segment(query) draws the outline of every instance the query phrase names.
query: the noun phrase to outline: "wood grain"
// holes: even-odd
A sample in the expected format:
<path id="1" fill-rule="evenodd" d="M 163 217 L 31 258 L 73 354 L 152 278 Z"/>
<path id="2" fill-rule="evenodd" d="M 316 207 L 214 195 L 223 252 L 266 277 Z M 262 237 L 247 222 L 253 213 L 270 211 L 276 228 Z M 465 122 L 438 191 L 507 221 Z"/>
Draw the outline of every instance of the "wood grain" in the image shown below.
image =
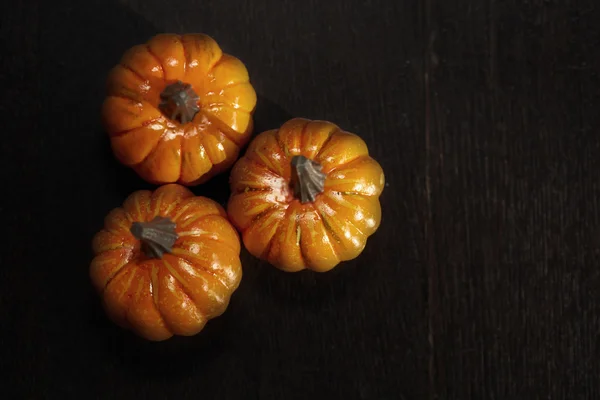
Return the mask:
<path id="1" fill-rule="evenodd" d="M 597 399 L 600 395 L 598 268 L 600 241 L 600 75 L 600 8 L 594 0 L 529 0 L 211 1 L 105 0 L 44 2 L 31 0 L 2 7 L 1 26 L 4 136 L 0 146 L 5 194 L 0 204 L 11 240 L 0 255 L 1 374 L 19 398 L 116 398 L 304 399 Z M 283 273 L 243 253 L 244 278 L 226 313 L 197 336 L 157 344 L 140 341 L 107 321 L 89 282 L 90 242 L 107 212 L 135 190 L 151 187 L 114 160 L 98 120 L 106 75 L 127 48 L 164 32 L 201 31 L 214 37 L 225 51 L 243 59 L 258 94 L 256 132 L 274 128 L 292 117 L 329 120 L 361 136 L 386 173 L 382 224 L 360 257 L 327 273 Z M 229 195 L 226 173 L 193 190 L 223 203 Z"/>
<path id="2" fill-rule="evenodd" d="M 591 25 L 593 2 L 436 1 L 431 5 L 430 24 L 428 110 L 432 119 L 428 145 L 433 233 L 428 237 L 434 258 L 429 261 L 434 294 L 430 294 L 434 351 L 434 394 L 443 399 L 487 398 L 500 399 L 592 399 L 598 397 L 598 332 L 597 271 L 599 168 L 598 110 L 600 89 L 598 77 L 600 30 Z"/>

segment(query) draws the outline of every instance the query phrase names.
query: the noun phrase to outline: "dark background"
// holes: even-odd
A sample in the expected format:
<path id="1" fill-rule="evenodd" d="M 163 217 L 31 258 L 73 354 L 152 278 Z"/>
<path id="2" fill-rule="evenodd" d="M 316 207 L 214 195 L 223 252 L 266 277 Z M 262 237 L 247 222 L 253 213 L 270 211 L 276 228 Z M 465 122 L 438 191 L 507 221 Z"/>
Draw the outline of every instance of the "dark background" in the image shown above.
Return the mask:
<path id="1" fill-rule="evenodd" d="M 221 1 L 195 0 L 138 0 L 39 1 L 3 2 L 0 16 L 2 123 L 1 158 L 2 199 L 0 205 L 3 241 L 0 276 L 0 374 L 4 399 L 375 399 L 600 399 L 600 290 L 600 4 L 595 0 L 338 0 Z M 360 257 L 325 274 L 280 272 L 243 252 L 244 278 L 227 311 L 197 336 L 147 344 L 107 322 L 88 279 L 92 235 L 102 226 L 104 215 L 134 190 L 150 187 L 114 160 L 99 120 L 106 74 L 126 49 L 160 32 L 204 32 L 245 63 L 259 96 L 255 132 L 277 127 L 291 116 L 330 120 L 362 136 L 385 171 L 388 185 L 382 194 L 383 223 Z M 226 173 L 193 191 L 225 203 L 228 193 Z"/>

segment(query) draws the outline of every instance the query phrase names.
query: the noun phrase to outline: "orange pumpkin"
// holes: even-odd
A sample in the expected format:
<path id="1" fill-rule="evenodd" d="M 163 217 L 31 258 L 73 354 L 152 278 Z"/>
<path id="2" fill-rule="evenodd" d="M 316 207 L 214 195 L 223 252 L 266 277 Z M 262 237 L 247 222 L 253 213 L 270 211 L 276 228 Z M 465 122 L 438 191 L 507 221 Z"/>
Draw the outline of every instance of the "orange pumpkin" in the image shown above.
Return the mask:
<path id="1" fill-rule="evenodd" d="M 118 65 L 113 68 L 108 77 L 108 93 L 103 105 L 102 116 L 116 158 L 122 163 L 133 168 L 143 179 L 154 184 L 177 183 L 188 186 L 196 185 L 229 168 L 236 161 L 240 148 L 248 142 L 253 126 L 252 117 L 256 103 L 256 93 L 249 81 L 247 69 L 240 60 L 223 52 L 217 43 L 211 37 L 201 34 L 161 34 L 152 38 L 145 44 L 134 46 L 125 53 Z"/>
<path id="2" fill-rule="evenodd" d="M 333 123 L 296 118 L 287 122 L 278 129 L 260 133 L 250 144 L 246 153 L 233 167 L 230 178 L 231 194 L 228 205 L 228 214 L 232 222 L 242 233 L 244 245 L 251 254 L 285 271 L 296 271 L 307 269 L 323 272 L 334 268 L 339 262 L 356 258 L 364 249 L 368 237 L 378 229 L 381 219 L 381 212 L 379 198 L 384 186 L 384 173 L 377 161 L 370 157 L 365 143 L 359 136 L 342 130 Z"/>
<path id="3" fill-rule="evenodd" d="M 174 183 L 159 187 L 156 191 L 136 191 L 127 198 L 122 207 L 114 209 L 107 215 L 103 229 L 96 234 L 93 240 L 94 259 L 91 263 L 90 272 L 92 283 L 101 295 L 106 312 L 115 323 L 147 339 L 155 341 L 165 340 L 174 335 L 191 336 L 202 330 L 207 321 L 222 314 L 226 310 L 231 296 L 238 286 L 242 275 L 240 259 L 240 244 L 238 234 L 226 218 L 225 210 L 212 200 L 202 197 L 197 197 L 185 187 Z"/>

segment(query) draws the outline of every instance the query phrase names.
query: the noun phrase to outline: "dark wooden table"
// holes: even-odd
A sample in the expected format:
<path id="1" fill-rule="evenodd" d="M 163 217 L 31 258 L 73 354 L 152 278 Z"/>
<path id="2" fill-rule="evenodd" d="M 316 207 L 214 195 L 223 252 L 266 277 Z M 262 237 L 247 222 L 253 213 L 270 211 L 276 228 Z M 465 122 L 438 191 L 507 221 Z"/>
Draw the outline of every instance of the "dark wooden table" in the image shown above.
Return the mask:
<path id="1" fill-rule="evenodd" d="M 3 2 L 0 20 L 2 51 L 2 203 L 3 248 L 0 256 L 1 374 L 5 399 L 314 399 L 600 399 L 600 258 L 600 4 L 595 0 L 465 0 L 275 1 L 142 0 L 37 1 Z M 360 257 L 325 274 L 280 272 L 243 252 L 244 278 L 226 313 L 195 337 L 154 344 L 140 341 L 106 321 L 88 278 L 91 236 L 102 226 L 103 216 L 134 190 L 151 187 L 114 161 L 99 120 L 106 74 L 125 50 L 158 32 L 208 32 L 228 52 L 244 60 L 259 96 L 255 132 L 277 127 L 292 116 L 329 120 L 362 136 L 385 171 L 388 184 L 382 196 L 383 223 Z M 227 173 L 193 190 L 225 203 L 228 195 Z"/>

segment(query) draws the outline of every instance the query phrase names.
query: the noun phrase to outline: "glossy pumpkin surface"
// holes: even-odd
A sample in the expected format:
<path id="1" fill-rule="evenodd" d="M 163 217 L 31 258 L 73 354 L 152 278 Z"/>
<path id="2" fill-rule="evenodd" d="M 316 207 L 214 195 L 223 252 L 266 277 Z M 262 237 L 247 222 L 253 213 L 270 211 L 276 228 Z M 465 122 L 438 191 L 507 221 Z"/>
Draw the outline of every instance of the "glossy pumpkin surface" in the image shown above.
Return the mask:
<path id="1" fill-rule="evenodd" d="M 359 136 L 342 130 L 333 123 L 296 118 L 287 122 L 278 129 L 260 133 L 250 144 L 246 153 L 233 167 L 230 179 L 232 193 L 228 205 L 228 213 L 231 221 L 242 233 L 244 245 L 250 253 L 285 271 L 308 269 L 320 272 L 330 270 L 340 262 L 356 258 L 364 249 L 368 237 L 378 229 L 381 219 L 380 195 L 384 187 L 385 180 L 382 168 L 369 154 L 366 144 Z"/>
<path id="2" fill-rule="evenodd" d="M 164 340 L 174 335 L 190 336 L 199 333 L 209 320 L 220 315 L 226 310 L 231 296 L 238 286 L 242 275 L 240 259 L 240 243 L 238 234 L 228 221 L 224 209 L 212 200 L 195 196 L 185 187 L 174 183 L 159 187 L 156 191 L 137 191 L 130 195 L 120 207 L 113 210 L 107 215 L 103 229 L 96 234 L 93 240 L 93 249 L 95 256 L 91 263 L 90 272 L 92 283 L 101 295 L 106 312 L 113 321 L 122 327 L 133 331 L 144 338 L 155 341 Z"/>
<path id="3" fill-rule="evenodd" d="M 134 46 L 125 53 L 119 63 L 109 72 L 107 94 L 102 111 L 103 121 L 108 133 L 114 154 L 120 162 L 132 168 L 146 181 L 157 184 L 178 183 L 188 186 L 198 184 L 227 169 L 236 161 L 240 148 L 246 144 L 251 134 L 253 125 L 252 117 L 256 103 L 256 94 L 249 80 L 247 69 L 240 60 L 223 52 L 215 40 L 205 34 L 159 34 L 144 44 Z"/>

